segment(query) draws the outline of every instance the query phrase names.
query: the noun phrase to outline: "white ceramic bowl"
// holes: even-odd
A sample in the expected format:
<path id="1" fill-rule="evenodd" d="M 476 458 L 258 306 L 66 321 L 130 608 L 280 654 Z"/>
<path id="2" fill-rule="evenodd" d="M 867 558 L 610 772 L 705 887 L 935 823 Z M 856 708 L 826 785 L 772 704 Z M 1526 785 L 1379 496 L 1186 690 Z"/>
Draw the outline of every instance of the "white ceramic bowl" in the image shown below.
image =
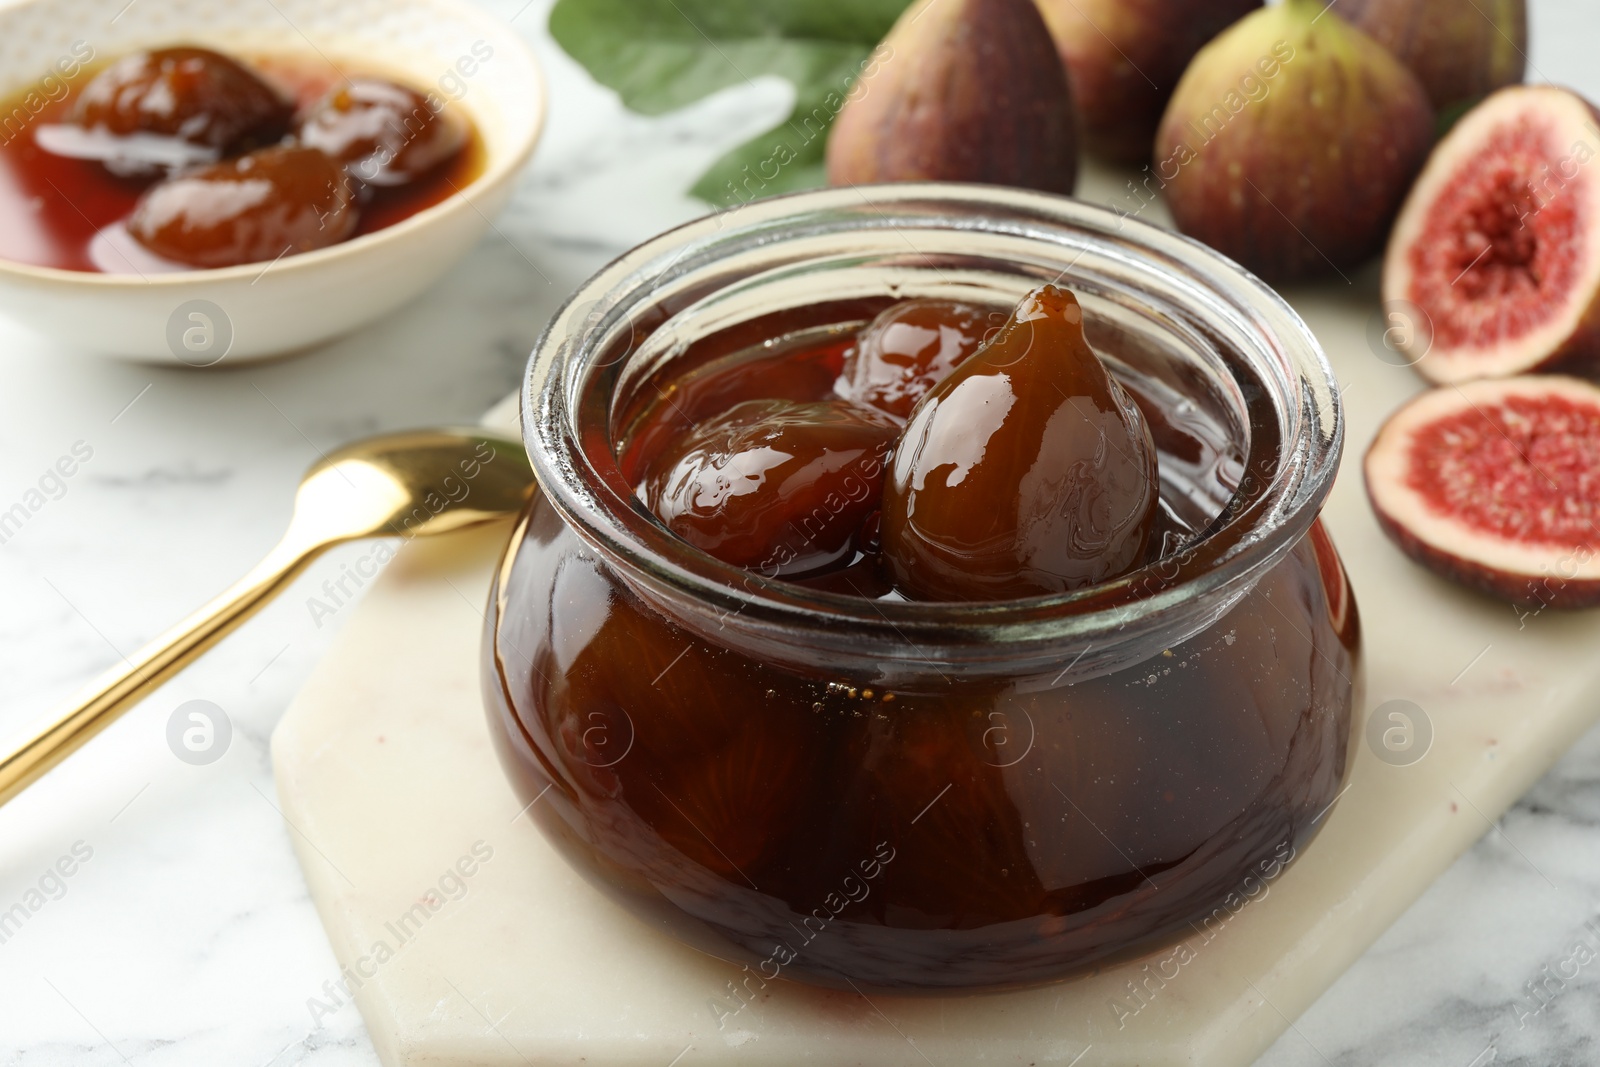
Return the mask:
<path id="1" fill-rule="evenodd" d="M 475 123 L 486 147 L 484 172 L 458 194 L 393 226 L 326 249 L 283 258 L 266 270 L 266 264 L 165 274 L 103 274 L 43 268 L 0 260 L 0 314 L 83 350 L 121 358 L 207 365 L 225 357 L 230 364 L 300 350 L 345 334 L 399 306 L 433 282 L 479 239 L 505 204 L 541 130 L 546 102 L 543 81 L 531 52 L 509 26 L 460 0 L 25 0 L 0 9 L 0 93 L 9 97 L 44 79 L 61 59 L 88 45 L 99 63 L 141 48 L 193 42 L 241 54 L 319 54 L 344 70 L 390 72 L 448 99 Z"/>

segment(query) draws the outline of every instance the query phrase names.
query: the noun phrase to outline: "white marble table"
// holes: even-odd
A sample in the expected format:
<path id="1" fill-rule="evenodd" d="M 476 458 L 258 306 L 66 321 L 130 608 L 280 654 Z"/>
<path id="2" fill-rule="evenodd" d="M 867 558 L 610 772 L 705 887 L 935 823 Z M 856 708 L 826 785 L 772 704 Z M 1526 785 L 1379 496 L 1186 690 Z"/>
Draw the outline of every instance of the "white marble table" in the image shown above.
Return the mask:
<path id="1" fill-rule="evenodd" d="M 277 538 L 298 473 L 326 446 L 376 429 L 471 419 L 517 383 L 526 353 L 549 312 L 580 279 L 625 247 L 701 209 L 679 192 L 721 151 L 768 126 L 787 109 L 787 89 L 763 80 L 661 120 L 627 114 L 556 49 L 543 31 L 547 0 L 498 0 L 488 5 L 516 23 L 547 65 L 554 105 L 546 139 L 499 228 L 434 290 L 392 322 L 297 361 L 200 373 L 98 363 L 0 323 L 0 512 L 23 499 L 61 455 L 93 453 L 0 548 L 0 734 L 10 735 L 238 576 Z M 276 807 L 266 747 L 272 727 L 341 622 L 308 602 L 371 550 L 356 546 L 329 556 L 289 595 L 0 815 L 0 1067 L 112 1064 L 369 1065 L 377 1060 L 354 1007 L 314 1015 L 309 1005 L 338 974 Z M 1600 732 L 1586 738 L 1414 906 L 1259 1062 L 1266 1067 L 1324 1064 L 1580 1065 L 1600 1059 Z M 1535 71 L 1600 99 L 1600 72 L 1591 61 L 1600 21 L 1592 0 L 1533 0 Z M 204 767 L 175 759 L 165 734 L 177 706 L 199 698 L 221 707 L 234 728 L 227 752 Z M 2 922 L 17 903 L 27 919 Z"/>

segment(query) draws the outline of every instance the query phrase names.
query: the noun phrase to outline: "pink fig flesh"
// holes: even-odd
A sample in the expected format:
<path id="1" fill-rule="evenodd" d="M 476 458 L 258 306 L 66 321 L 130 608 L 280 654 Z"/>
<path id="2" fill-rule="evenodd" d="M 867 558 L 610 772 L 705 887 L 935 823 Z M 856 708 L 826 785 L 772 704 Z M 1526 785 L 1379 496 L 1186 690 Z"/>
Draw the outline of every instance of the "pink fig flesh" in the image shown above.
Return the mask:
<path id="1" fill-rule="evenodd" d="M 1475 382 L 1422 394 L 1390 417 L 1366 455 L 1364 467 L 1368 496 L 1382 528 L 1408 556 L 1446 578 L 1499 599 L 1538 607 L 1577 608 L 1600 603 L 1600 388 L 1582 380 L 1559 376 L 1531 376 Z"/>
<path id="2" fill-rule="evenodd" d="M 1412 329 L 1396 334 L 1418 371 L 1434 382 L 1449 383 L 1595 362 L 1600 356 L 1600 171 L 1600 113 L 1575 93 L 1555 86 L 1505 88 L 1464 117 L 1436 148 L 1408 198 L 1395 227 L 1385 261 L 1383 293 L 1389 313 L 1414 320 Z"/>

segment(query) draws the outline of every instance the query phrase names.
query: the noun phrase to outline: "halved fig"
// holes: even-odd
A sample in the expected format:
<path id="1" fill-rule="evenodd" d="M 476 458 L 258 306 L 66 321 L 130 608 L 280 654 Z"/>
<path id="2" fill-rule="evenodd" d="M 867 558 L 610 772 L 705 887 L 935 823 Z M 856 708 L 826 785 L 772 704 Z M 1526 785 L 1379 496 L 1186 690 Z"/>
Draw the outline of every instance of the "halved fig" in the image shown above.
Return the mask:
<path id="1" fill-rule="evenodd" d="M 1539 607 L 1576 608 L 1600 604 L 1600 387 L 1578 379 L 1552 375 L 1478 381 L 1422 394 L 1390 417 L 1364 458 L 1367 492 L 1381 526 L 1407 555 L 1445 577 L 1498 598 Z"/>
<path id="2" fill-rule="evenodd" d="M 1600 168 L 1588 166 L 1600 153 L 1600 112 L 1573 91 L 1551 86 L 1517 86 L 1496 92 L 1460 121 L 1434 151 L 1407 200 L 1390 239 L 1382 287 L 1387 308 L 1417 318 L 1397 343 L 1426 378 L 1444 384 L 1592 363 L 1600 353 Z"/>

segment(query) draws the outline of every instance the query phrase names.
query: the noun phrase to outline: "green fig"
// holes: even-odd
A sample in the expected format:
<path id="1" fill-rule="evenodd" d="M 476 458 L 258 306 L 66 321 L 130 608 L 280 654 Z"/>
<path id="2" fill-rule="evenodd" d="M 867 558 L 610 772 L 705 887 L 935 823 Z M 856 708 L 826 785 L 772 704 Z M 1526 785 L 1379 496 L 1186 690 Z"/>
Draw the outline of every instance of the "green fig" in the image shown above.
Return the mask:
<path id="1" fill-rule="evenodd" d="M 1319 0 L 1289 0 L 1246 17 L 1200 51 L 1182 78 L 1158 130 L 1154 169 L 1179 229 L 1230 256 L 1271 282 L 1289 281 L 1352 269 L 1380 252 L 1397 213 L 1433 142 L 1434 112 L 1418 78 L 1374 40 L 1342 20 Z"/>
<path id="2" fill-rule="evenodd" d="M 883 41 L 890 53 L 874 75 L 857 83 L 835 123 L 827 149 L 827 176 L 833 185 L 922 180 L 968 181 L 1071 193 L 1078 171 L 1076 122 L 1067 75 L 1033 0 L 924 0 L 907 8 Z"/>
<path id="3" fill-rule="evenodd" d="M 1147 164 L 1162 112 L 1187 64 L 1199 49 L 1214 36 L 1261 5 L 1261 0 L 1036 0 L 1069 73 L 1086 149 L 1109 161 L 1128 164 Z"/>
<path id="4" fill-rule="evenodd" d="M 1526 0 L 1344 0 L 1338 10 L 1344 18 L 1386 47 L 1417 75 L 1441 116 L 1455 117 L 1473 103 L 1499 88 L 1522 82 L 1525 73 L 1528 30 Z"/>

